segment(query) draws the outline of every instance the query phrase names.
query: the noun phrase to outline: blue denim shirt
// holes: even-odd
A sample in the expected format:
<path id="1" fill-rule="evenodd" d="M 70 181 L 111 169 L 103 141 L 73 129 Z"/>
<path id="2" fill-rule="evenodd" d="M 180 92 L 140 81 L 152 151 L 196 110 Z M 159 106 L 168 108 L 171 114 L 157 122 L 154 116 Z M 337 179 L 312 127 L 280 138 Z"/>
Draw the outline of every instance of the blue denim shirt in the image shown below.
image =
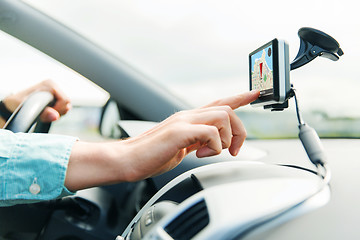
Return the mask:
<path id="1" fill-rule="evenodd" d="M 77 139 L 73 137 L 59 135 L 43 134 L 12 133 L 11 131 L 0 129 L 0 207 L 23 203 L 30 203 L 44 200 L 48 200 L 72 194 L 64 185 L 65 178 L 68 162 L 73 144 Z"/>

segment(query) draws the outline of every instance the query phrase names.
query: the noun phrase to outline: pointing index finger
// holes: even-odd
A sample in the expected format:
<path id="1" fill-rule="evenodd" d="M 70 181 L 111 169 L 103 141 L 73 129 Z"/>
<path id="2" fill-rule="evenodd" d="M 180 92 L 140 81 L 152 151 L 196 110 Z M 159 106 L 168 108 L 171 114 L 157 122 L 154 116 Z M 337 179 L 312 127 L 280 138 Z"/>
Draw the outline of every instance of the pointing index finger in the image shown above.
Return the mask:
<path id="1" fill-rule="evenodd" d="M 220 106 L 227 105 L 231 107 L 234 110 L 240 107 L 248 104 L 254 101 L 259 97 L 260 91 L 258 90 L 253 90 L 248 92 L 233 96 L 226 98 L 221 99 L 213 102 L 203 107 Z"/>

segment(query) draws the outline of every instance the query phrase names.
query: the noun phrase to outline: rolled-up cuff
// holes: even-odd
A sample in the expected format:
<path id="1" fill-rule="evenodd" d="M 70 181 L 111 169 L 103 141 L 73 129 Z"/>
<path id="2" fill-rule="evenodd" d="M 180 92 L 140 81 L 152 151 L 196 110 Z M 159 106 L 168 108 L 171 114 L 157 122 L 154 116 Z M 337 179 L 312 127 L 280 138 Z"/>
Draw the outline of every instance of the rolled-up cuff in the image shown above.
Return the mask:
<path id="1" fill-rule="evenodd" d="M 34 202 L 53 199 L 73 194 L 64 185 L 68 163 L 73 145 L 77 138 L 61 135 L 12 133 L 6 130 L 6 145 L 10 148 L 3 152 L 9 155 L 3 154 L 0 158 L 0 206 L 7 206 L 17 204 Z M 0 136 L 0 145 L 3 140 L 4 138 Z M 4 130 L 0 132 L 2 135 Z"/>

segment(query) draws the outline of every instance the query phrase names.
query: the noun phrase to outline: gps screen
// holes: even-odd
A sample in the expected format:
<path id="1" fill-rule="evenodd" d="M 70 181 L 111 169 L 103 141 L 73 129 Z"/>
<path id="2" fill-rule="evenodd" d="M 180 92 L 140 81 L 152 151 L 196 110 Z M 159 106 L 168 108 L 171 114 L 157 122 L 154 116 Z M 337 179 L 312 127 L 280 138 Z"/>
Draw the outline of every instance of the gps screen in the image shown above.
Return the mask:
<path id="1" fill-rule="evenodd" d="M 256 89 L 260 90 L 260 95 L 262 96 L 266 95 L 273 94 L 273 50 L 272 45 L 269 45 L 255 53 L 251 56 L 251 79 L 252 89 Z"/>

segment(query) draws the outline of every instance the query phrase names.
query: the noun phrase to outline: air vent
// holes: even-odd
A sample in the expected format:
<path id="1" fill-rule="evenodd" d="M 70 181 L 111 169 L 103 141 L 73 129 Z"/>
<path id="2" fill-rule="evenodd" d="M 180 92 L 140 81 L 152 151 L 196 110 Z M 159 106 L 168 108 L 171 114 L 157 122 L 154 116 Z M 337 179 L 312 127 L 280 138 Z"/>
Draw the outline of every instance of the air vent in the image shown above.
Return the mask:
<path id="1" fill-rule="evenodd" d="M 177 217 L 165 227 L 165 231 L 175 240 L 187 240 L 193 237 L 208 225 L 209 221 L 209 216 L 205 201 L 201 199 L 201 201 L 186 210 Z"/>

